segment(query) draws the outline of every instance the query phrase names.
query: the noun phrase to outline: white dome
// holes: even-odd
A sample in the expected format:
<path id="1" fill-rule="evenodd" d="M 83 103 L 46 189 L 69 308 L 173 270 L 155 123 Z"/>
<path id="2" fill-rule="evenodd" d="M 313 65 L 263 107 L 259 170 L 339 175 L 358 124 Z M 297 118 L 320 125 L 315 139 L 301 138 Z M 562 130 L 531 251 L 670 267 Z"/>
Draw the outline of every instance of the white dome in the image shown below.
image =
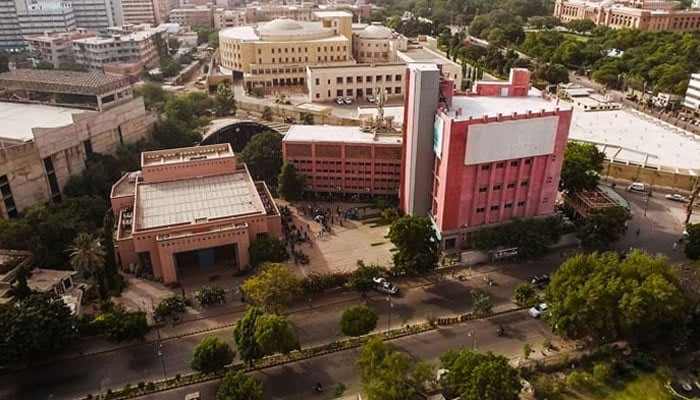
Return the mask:
<path id="1" fill-rule="evenodd" d="M 280 18 L 271 21 L 262 25 L 260 29 L 264 33 L 274 33 L 288 31 L 299 30 L 303 30 L 303 25 L 296 21 L 286 18 Z"/>
<path id="2" fill-rule="evenodd" d="M 392 36 L 392 32 L 390 29 L 380 25 L 370 25 L 365 28 L 359 33 L 359 37 L 365 39 L 390 39 Z"/>

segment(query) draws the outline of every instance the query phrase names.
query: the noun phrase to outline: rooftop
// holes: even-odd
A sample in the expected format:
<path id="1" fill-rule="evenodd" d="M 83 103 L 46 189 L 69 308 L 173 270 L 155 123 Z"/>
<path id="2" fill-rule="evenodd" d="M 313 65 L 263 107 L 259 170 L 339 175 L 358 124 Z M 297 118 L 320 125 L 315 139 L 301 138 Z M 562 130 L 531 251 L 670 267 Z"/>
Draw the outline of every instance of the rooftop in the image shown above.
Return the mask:
<path id="1" fill-rule="evenodd" d="M 78 273 L 77 271 L 57 270 L 44 269 L 36 268 L 31 272 L 31 276 L 27 280 L 27 284 L 32 290 L 44 293 L 49 291 L 64 280 Z"/>
<path id="2" fill-rule="evenodd" d="M 402 139 L 400 134 L 375 134 L 371 132 L 363 132 L 360 127 L 354 126 L 307 125 L 292 125 L 284 137 L 283 141 L 287 142 L 291 141 L 300 142 L 325 142 L 346 143 L 369 144 L 388 144 L 401 145 Z"/>
<path id="3" fill-rule="evenodd" d="M 204 159 L 210 159 L 228 157 L 233 157 L 234 154 L 229 144 L 219 144 L 217 145 L 199 146 L 171 149 L 143 152 L 141 162 L 142 167 L 157 165 L 163 165 L 179 163 Z"/>
<path id="4" fill-rule="evenodd" d="M 97 95 L 130 85 L 128 77 L 103 74 L 98 72 L 85 72 L 54 70 L 24 69 L 16 69 L 18 70 L 0 73 L 0 87 L 11 89 L 22 89 L 46 92 L 68 93 L 75 94 L 92 94 Z"/>
<path id="5" fill-rule="evenodd" d="M 317 11 L 313 13 L 315 14 L 315 16 L 319 18 L 326 18 L 345 17 L 353 17 L 352 13 L 345 11 Z"/>
<path id="6" fill-rule="evenodd" d="M 442 65 L 443 64 L 451 64 L 458 65 L 453 61 L 434 51 L 424 47 L 413 47 L 408 49 L 405 51 L 398 51 L 397 55 L 405 61 L 408 62 L 434 63 Z"/>
<path id="7" fill-rule="evenodd" d="M 258 195 L 257 190 L 247 170 L 237 172 L 212 176 L 190 178 L 158 183 L 142 183 L 137 186 L 136 203 L 136 230 L 141 230 L 180 224 L 196 223 L 218 218 L 235 217 L 258 213 L 264 214 L 265 210 Z"/>
<path id="8" fill-rule="evenodd" d="M 542 110 L 549 111 L 555 111 L 557 108 L 561 110 L 570 110 L 572 107 L 567 103 L 562 102 L 558 104 L 554 101 L 546 99 L 540 96 L 539 91 L 535 89 L 531 89 L 528 96 L 505 97 L 493 96 L 455 96 L 452 100 L 452 106 L 447 115 L 458 120 L 462 120 L 471 118 L 480 118 L 486 115 L 490 117 L 495 117 L 500 113 L 504 115 L 509 115 L 513 113 L 524 114 L 529 111 L 534 113 Z M 461 115 L 456 117 L 456 111 L 461 108 Z"/>
<path id="9" fill-rule="evenodd" d="M 27 104 L 4 102 L 0 102 L 0 132 L 0 138 L 21 141 L 28 141 L 34 139 L 32 128 L 51 128 L 65 126 L 73 123 L 72 115 L 76 113 L 84 113 L 89 111 L 80 109 L 34 104 Z"/>

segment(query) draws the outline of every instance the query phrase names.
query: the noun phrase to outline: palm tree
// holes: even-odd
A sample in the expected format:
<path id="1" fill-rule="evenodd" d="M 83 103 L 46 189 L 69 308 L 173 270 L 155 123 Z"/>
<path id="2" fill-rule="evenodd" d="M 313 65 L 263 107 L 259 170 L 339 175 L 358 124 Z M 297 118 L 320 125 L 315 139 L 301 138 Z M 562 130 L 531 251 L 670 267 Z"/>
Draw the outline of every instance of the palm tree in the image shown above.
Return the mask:
<path id="1" fill-rule="evenodd" d="M 92 276 L 97 286 L 99 296 L 101 301 L 106 301 L 108 297 L 107 289 L 104 280 L 105 251 L 98 238 L 94 238 L 85 232 L 78 234 L 71 245 L 68 249 L 70 256 L 70 262 L 73 268 L 84 273 Z"/>

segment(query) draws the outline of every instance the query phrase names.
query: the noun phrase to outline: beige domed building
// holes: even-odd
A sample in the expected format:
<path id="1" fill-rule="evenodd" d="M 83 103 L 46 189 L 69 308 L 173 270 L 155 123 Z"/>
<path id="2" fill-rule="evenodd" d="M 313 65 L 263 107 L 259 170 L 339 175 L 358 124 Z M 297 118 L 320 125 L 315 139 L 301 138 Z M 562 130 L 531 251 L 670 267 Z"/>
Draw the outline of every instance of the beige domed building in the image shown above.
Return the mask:
<path id="1" fill-rule="evenodd" d="M 358 63 L 384 63 L 396 61 L 396 50 L 402 51 L 406 49 L 407 45 L 407 39 L 403 36 L 397 34 L 390 29 L 381 25 L 376 25 L 372 24 L 353 32 L 353 56 Z"/>
<path id="2" fill-rule="evenodd" d="M 300 91 L 305 91 L 306 65 L 334 65 L 352 63 L 352 14 L 344 11 L 315 12 L 316 21 L 297 21 L 281 18 L 253 26 L 243 26 L 224 29 L 219 33 L 221 66 L 224 72 L 231 73 L 238 78 L 243 78 L 247 88 L 261 87 L 269 91 L 279 87 L 293 88 L 298 87 Z"/>

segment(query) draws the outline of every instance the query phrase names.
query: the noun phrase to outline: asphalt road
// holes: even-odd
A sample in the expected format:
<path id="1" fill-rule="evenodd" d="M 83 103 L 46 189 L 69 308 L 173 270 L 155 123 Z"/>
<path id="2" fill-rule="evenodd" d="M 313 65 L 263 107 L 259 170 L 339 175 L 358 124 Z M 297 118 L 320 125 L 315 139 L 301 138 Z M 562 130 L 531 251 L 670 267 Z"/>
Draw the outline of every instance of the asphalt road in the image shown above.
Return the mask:
<path id="1" fill-rule="evenodd" d="M 513 359 L 518 358 L 522 352 L 522 347 L 526 342 L 539 349 L 542 342 L 550 335 L 548 327 L 539 320 L 529 317 L 525 311 L 496 316 L 486 320 L 479 320 L 442 328 L 438 330 L 399 339 L 391 342 L 396 347 L 418 359 L 436 362 L 440 355 L 449 349 L 456 349 L 475 346 L 478 351 L 493 351 Z M 360 349 L 345 351 L 264 370 L 251 374 L 264 384 L 268 399 L 333 399 L 335 386 L 342 382 L 347 388 L 346 395 L 357 393 L 361 389 L 355 371 L 355 361 Z M 212 400 L 219 382 L 213 381 L 180 389 L 142 397 L 141 400 L 166 400 L 183 399 L 186 394 L 197 391 L 202 395 L 203 400 Z M 502 337 L 497 336 L 495 332 L 499 324 L 507 327 L 506 334 Z M 313 388 L 317 382 L 321 382 L 326 390 L 321 394 L 314 393 Z"/>

